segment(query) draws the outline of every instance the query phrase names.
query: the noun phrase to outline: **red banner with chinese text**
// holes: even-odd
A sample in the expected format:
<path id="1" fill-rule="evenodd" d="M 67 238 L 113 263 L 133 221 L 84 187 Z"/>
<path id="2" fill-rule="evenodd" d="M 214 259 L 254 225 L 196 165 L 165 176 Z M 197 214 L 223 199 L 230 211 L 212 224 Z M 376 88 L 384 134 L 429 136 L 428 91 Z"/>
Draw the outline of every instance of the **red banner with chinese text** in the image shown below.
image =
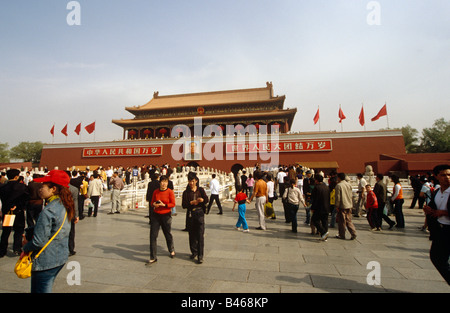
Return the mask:
<path id="1" fill-rule="evenodd" d="M 332 151 L 332 140 L 306 140 L 304 141 L 285 141 L 273 143 L 269 142 L 263 143 L 259 143 L 253 142 L 247 143 L 227 144 L 226 147 L 226 153 L 247 153 L 270 152 L 309 152 L 328 151 Z"/>
<path id="2" fill-rule="evenodd" d="M 160 146 L 150 146 L 128 147 L 112 147 L 90 148 L 84 148 L 82 156 L 83 158 L 94 157 L 127 157 L 150 156 L 161 156 L 163 148 L 161 144 Z"/>

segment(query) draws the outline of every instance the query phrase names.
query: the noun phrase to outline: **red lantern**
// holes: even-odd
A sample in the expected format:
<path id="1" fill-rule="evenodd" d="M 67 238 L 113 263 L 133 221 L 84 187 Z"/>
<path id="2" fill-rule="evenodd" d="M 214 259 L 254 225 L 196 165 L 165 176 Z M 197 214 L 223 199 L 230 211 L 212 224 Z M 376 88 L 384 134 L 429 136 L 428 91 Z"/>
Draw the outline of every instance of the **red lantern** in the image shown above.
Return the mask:
<path id="1" fill-rule="evenodd" d="M 131 138 L 132 140 L 135 134 L 136 136 L 137 132 L 134 130 L 129 130 L 128 133 Z"/>
<path id="2" fill-rule="evenodd" d="M 145 129 L 144 132 L 143 132 L 146 137 L 147 139 L 151 133 L 151 130 L 147 129 Z"/>

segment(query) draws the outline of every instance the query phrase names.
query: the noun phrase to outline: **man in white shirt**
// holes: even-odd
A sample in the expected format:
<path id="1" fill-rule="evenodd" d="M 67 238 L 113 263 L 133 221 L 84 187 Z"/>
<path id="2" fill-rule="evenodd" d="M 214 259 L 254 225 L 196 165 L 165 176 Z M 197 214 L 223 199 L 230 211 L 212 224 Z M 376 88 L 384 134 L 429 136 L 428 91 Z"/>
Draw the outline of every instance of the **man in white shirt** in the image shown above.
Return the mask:
<path id="1" fill-rule="evenodd" d="M 219 213 L 217 214 L 221 215 L 223 214 L 222 209 L 222 208 L 219 197 L 220 184 L 218 180 L 216 178 L 216 174 L 212 174 L 212 179 L 210 182 L 210 188 L 211 194 L 209 203 L 207 209 L 206 214 L 209 214 L 211 206 L 212 206 L 214 200 L 216 203 L 219 209 Z"/>
<path id="2" fill-rule="evenodd" d="M 450 266 L 449 262 L 450 252 L 450 226 L 449 209 L 450 205 L 449 201 L 450 191 L 450 164 L 437 165 L 433 170 L 435 177 L 439 180 L 440 187 L 434 194 L 430 203 L 423 209 L 427 217 L 428 225 L 430 232 L 430 238 L 432 241 L 430 252 L 430 258 L 433 264 L 445 280 L 450 286 Z"/>

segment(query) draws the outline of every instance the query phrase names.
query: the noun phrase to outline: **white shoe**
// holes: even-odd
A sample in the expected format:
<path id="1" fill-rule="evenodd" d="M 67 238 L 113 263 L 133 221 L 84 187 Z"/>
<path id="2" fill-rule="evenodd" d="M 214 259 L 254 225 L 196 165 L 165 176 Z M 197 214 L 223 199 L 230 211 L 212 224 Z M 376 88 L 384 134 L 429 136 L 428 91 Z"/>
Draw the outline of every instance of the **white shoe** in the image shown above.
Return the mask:
<path id="1" fill-rule="evenodd" d="M 241 231 L 242 229 L 238 227 L 234 228 L 238 231 Z"/>
<path id="2" fill-rule="evenodd" d="M 244 229 L 243 231 L 244 233 L 248 233 L 249 231 L 249 229 Z"/>
<path id="3" fill-rule="evenodd" d="M 325 234 L 321 236 L 321 239 L 322 241 L 326 241 L 329 235 L 329 232 L 326 232 Z"/>

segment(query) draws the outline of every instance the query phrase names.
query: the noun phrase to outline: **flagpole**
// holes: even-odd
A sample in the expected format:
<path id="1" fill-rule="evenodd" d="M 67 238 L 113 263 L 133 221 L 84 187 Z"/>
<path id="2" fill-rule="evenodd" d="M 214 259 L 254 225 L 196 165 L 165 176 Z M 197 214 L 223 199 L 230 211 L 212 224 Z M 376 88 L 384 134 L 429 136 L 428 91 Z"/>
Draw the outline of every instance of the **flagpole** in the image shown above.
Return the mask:
<path id="1" fill-rule="evenodd" d="M 319 133 L 321 131 L 321 127 L 320 114 L 320 106 L 318 106 L 319 116 Z"/>
<path id="2" fill-rule="evenodd" d="M 341 132 L 343 132 L 343 119 L 341 118 L 340 117 L 341 121 L 340 119 L 341 128 Z M 339 112 L 341 112 L 341 103 L 339 106 L 340 111 L 339 109 Z"/>
<path id="3" fill-rule="evenodd" d="M 366 131 L 366 126 L 365 119 L 365 115 L 364 117 L 364 131 Z M 363 101 L 362 103 L 362 110 L 363 108 Z M 364 110 L 363 111 L 365 114 Z"/>
<path id="4" fill-rule="evenodd" d="M 387 112 L 387 105 L 385 100 L 386 111 L 387 123 L 387 128 L 390 129 L 389 124 L 389 120 Z"/>
<path id="5" fill-rule="evenodd" d="M 94 142 L 96 142 L 96 128 L 98 127 L 95 127 L 94 132 Z M 94 122 L 96 126 L 96 121 L 94 121 Z"/>

